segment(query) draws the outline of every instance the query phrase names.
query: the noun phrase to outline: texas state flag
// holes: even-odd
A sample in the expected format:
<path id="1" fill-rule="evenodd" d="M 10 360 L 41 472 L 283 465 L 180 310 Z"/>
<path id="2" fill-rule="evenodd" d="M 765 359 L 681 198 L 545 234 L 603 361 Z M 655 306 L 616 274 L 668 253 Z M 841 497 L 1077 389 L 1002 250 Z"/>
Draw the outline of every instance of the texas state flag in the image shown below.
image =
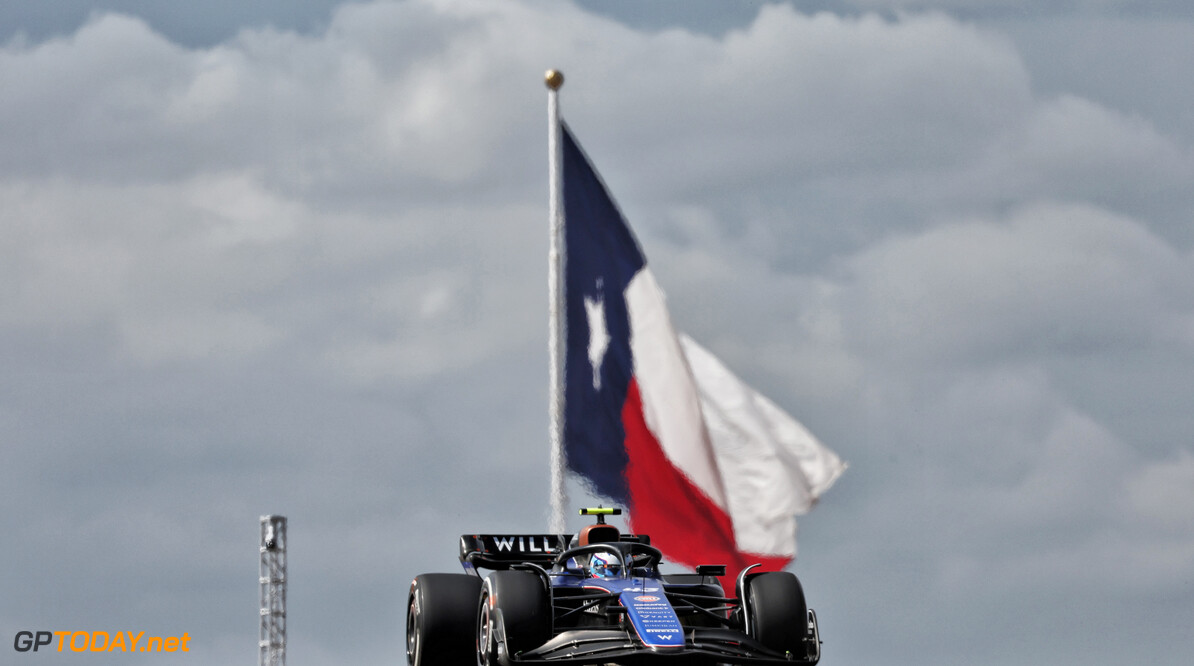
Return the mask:
<path id="1" fill-rule="evenodd" d="M 750 564 L 761 563 L 764 570 L 781 570 L 795 555 L 795 516 L 806 512 L 846 468 L 838 457 L 774 404 L 745 385 L 708 352 L 674 330 L 662 293 L 633 234 L 566 125 L 561 126 L 565 253 L 564 285 L 566 318 L 564 452 L 568 467 L 583 477 L 595 492 L 627 507 L 631 530 L 646 534 L 673 561 L 683 564 L 725 564 L 731 577 Z"/>

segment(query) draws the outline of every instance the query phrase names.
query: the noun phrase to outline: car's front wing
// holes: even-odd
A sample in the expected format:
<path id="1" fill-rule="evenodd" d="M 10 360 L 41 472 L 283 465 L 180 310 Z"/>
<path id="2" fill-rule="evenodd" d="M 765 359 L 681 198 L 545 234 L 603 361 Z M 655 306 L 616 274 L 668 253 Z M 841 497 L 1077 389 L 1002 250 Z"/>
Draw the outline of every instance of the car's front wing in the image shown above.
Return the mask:
<path id="1" fill-rule="evenodd" d="M 812 666 L 819 660 L 819 641 L 814 631 L 811 649 L 804 655 L 787 654 L 771 650 L 739 631 L 713 628 L 694 628 L 687 631 L 684 646 L 664 649 L 647 647 L 633 635 L 621 629 L 582 629 L 563 631 L 538 648 L 510 657 L 511 663 L 616 664 L 627 666 L 663 664 L 680 664 L 695 666 L 722 664 Z"/>

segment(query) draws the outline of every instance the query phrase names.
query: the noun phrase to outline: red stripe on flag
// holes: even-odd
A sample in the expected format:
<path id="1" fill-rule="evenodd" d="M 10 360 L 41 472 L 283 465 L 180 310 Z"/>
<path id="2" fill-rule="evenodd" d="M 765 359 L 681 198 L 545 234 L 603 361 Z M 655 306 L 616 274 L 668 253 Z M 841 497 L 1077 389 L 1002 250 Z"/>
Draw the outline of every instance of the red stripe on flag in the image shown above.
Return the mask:
<path id="1" fill-rule="evenodd" d="M 628 458 L 626 474 L 630 498 L 629 525 L 634 532 L 649 535 L 653 544 L 672 561 L 690 567 L 700 564 L 725 564 L 728 573 L 721 581 L 728 594 L 734 594 L 734 582 L 739 571 L 752 564 L 763 564 L 756 571 L 779 571 L 787 565 L 791 558 L 740 553 L 736 547 L 731 519 L 725 510 L 710 499 L 667 457 L 658 441 L 645 422 L 637 380 L 631 378 L 622 412 Z"/>

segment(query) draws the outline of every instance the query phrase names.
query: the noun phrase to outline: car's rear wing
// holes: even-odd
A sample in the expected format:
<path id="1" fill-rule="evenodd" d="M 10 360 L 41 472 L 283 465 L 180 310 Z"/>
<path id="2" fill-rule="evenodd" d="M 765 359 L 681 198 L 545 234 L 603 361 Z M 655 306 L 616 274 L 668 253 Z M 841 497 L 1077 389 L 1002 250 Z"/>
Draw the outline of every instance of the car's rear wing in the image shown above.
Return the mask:
<path id="1" fill-rule="evenodd" d="M 517 563 L 532 563 L 547 567 L 554 562 L 556 556 L 571 539 L 571 535 L 531 534 L 505 535 L 483 535 L 462 535 L 460 539 L 460 561 L 467 568 L 483 567 L 490 569 L 505 569 Z"/>
<path id="2" fill-rule="evenodd" d="M 481 534 L 479 535 L 461 535 L 459 559 L 466 570 L 484 568 L 493 570 L 509 568 L 516 564 L 531 563 L 547 568 L 553 564 L 557 556 L 567 548 L 573 539 L 573 535 L 532 534 L 499 535 Z M 620 540 L 649 544 L 651 539 L 646 535 L 621 535 Z"/>

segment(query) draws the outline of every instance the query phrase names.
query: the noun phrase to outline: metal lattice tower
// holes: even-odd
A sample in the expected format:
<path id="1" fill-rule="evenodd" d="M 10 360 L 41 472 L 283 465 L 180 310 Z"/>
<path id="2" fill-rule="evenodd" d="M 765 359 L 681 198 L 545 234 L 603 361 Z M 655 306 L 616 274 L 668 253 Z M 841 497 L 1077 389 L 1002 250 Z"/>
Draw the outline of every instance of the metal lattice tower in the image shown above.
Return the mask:
<path id="1" fill-rule="evenodd" d="M 259 570 L 260 600 L 259 666 L 285 666 L 286 626 L 286 531 L 287 519 L 283 516 L 271 515 L 261 517 L 260 566 Z"/>

